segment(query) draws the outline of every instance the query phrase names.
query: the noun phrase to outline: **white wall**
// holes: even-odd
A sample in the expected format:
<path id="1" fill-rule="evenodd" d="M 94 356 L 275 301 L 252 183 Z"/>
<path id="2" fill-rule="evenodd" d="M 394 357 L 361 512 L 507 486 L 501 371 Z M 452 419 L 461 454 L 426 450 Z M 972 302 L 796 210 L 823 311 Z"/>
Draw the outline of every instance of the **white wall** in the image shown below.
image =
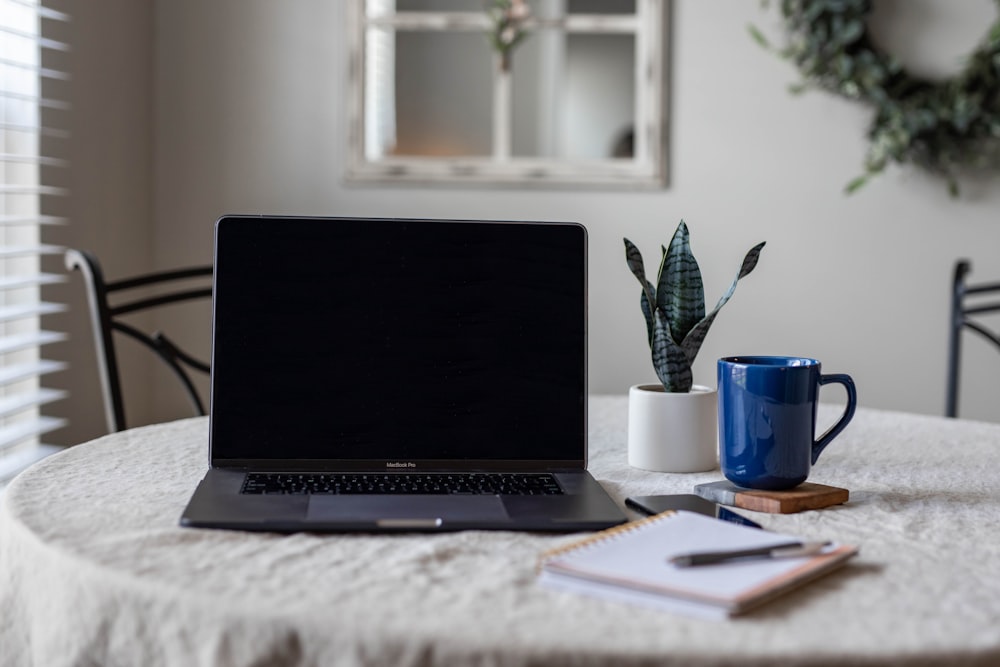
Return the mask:
<path id="1" fill-rule="evenodd" d="M 156 266 L 210 261 L 213 219 L 227 211 L 302 214 L 557 219 L 582 221 L 590 230 L 591 389 L 614 394 L 651 377 L 636 284 L 623 261 L 622 236 L 627 236 L 654 257 L 682 217 L 688 221 L 711 303 L 726 289 L 747 249 L 761 239 L 768 242 L 757 271 L 745 280 L 717 321 L 696 364 L 696 381 L 714 385 L 714 359 L 739 352 L 818 356 L 828 372 L 849 372 L 857 379 L 862 405 L 931 413 L 943 411 L 948 280 L 956 257 L 972 258 L 976 276 L 1000 278 L 1000 196 L 997 178 L 966 182 L 962 199 L 950 200 L 941 182 L 909 169 L 893 169 L 852 198 L 842 195 L 842 187 L 860 169 L 868 110 L 820 92 L 793 98 L 785 89 L 796 77 L 791 67 L 760 49 L 746 34 L 750 21 L 773 33 L 776 10 L 739 0 L 678 0 L 673 3 L 670 75 L 670 185 L 657 192 L 538 191 L 345 185 L 347 70 L 345 3 L 326 0 L 154 0 L 153 254 Z M 988 371 L 966 376 L 963 414 L 1000 421 L 994 376 L 1000 364 L 994 355 L 977 355 L 969 343 L 968 364 Z"/>

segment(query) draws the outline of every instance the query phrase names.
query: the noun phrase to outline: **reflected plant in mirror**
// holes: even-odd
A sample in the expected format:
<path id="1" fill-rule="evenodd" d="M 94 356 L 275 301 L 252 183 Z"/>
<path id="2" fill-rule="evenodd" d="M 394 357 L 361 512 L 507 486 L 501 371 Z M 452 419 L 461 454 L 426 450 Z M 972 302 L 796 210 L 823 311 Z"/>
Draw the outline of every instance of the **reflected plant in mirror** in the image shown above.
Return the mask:
<path id="1" fill-rule="evenodd" d="M 502 70 L 509 71 L 511 62 L 511 54 L 513 50 L 528 34 L 525 28 L 525 23 L 531 16 L 531 11 L 525 0 L 494 0 L 488 12 L 493 26 L 489 34 L 493 47 L 500 56 Z"/>

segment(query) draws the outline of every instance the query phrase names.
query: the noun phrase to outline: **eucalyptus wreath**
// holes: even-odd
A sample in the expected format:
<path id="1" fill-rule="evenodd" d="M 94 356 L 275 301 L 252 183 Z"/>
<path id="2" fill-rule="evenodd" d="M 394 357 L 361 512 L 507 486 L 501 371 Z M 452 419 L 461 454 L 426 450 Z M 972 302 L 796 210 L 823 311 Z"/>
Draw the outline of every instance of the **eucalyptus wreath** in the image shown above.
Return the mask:
<path id="1" fill-rule="evenodd" d="M 958 195 L 957 173 L 964 168 L 997 169 L 1000 165 L 1000 18 L 991 25 L 984 39 L 968 57 L 961 72 L 947 80 L 933 81 L 909 73 L 896 58 L 880 49 L 873 41 L 866 22 L 872 10 L 872 0 L 781 0 L 780 7 L 787 35 L 787 44 L 776 52 L 796 65 L 803 80 L 792 87 L 793 93 L 816 87 L 871 105 L 876 113 L 867 133 L 869 144 L 862 174 L 845 185 L 848 193 L 856 191 L 891 163 L 912 163 L 944 178 L 953 197 Z M 761 31 L 751 26 L 751 34 L 763 46 L 771 48 Z"/>

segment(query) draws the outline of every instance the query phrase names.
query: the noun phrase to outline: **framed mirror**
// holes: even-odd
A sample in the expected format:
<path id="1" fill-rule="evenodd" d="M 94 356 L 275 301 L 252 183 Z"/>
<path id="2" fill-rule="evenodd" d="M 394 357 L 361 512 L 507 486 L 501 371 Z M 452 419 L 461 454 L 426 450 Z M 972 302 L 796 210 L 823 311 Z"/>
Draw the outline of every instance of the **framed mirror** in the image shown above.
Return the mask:
<path id="1" fill-rule="evenodd" d="M 351 0 L 351 98 L 348 180 L 358 182 L 469 183 L 541 187 L 552 186 L 663 187 L 666 177 L 665 143 L 664 56 L 665 14 L 662 0 Z"/>

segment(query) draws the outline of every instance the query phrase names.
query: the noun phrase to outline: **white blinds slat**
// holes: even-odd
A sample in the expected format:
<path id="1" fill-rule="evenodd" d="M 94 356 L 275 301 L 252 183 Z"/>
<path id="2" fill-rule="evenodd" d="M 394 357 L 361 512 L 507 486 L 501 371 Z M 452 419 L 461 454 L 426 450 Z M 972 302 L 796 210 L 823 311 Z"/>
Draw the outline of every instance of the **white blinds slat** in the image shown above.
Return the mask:
<path id="1" fill-rule="evenodd" d="M 12 422 L 0 429 L 0 453 L 11 449 L 27 440 L 36 438 L 59 428 L 65 425 L 65 420 L 51 417 L 38 417 L 34 419 L 29 419 Z"/>
<path id="2" fill-rule="evenodd" d="M 0 259 L 8 257 L 23 256 L 36 256 L 46 254 L 61 254 L 64 250 L 62 247 L 42 244 L 29 246 L 17 245 L 10 245 L 0 246 Z"/>
<path id="3" fill-rule="evenodd" d="M 14 123 L 0 122 L 0 131 L 19 132 L 23 133 L 26 132 L 35 133 L 43 137 L 63 139 L 69 138 L 69 131 L 42 125 L 38 126 L 25 126 Z"/>
<path id="4" fill-rule="evenodd" d="M 44 331 L 39 330 L 4 336 L 0 336 L 0 354 L 5 354 L 21 350 L 36 348 L 46 344 L 62 341 L 66 339 L 66 335 L 58 332 Z"/>
<path id="5" fill-rule="evenodd" d="M 34 392 L 22 392 L 4 398 L 0 398 L 0 417 L 4 417 L 12 415 L 32 407 L 50 403 L 65 398 L 68 394 L 64 391 L 49 389 L 40 389 Z"/>
<path id="6" fill-rule="evenodd" d="M 48 166 L 56 166 L 63 167 L 67 166 L 67 162 L 61 159 L 41 156 L 37 155 L 19 154 L 0 154 L 0 162 L 13 163 L 38 164 Z"/>
<path id="7" fill-rule="evenodd" d="M 46 215 L 24 216 L 26 215 L 0 215 L 0 226 L 35 225 L 65 225 L 68 221 L 65 217 Z"/>
<path id="8" fill-rule="evenodd" d="M 70 20 L 70 16 L 63 12 L 45 6 L 37 0 L 9 0 L 14 4 L 24 6 L 29 8 L 36 12 L 39 17 L 49 19 L 66 22 Z"/>
<path id="9" fill-rule="evenodd" d="M 49 445 L 39 445 L 29 448 L 21 447 L 0 456 L 0 492 L 4 485 L 20 471 L 41 459 L 61 450 L 61 448 Z"/>
<path id="10" fill-rule="evenodd" d="M 57 313 L 65 311 L 65 306 L 61 304 L 44 302 L 32 302 L 25 304 L 19 304 L 4 306 L 0 306 L 0 322 L 5 322 L 20 319 L 26 317 L 33 317 Z"/>
<path id="11" fill-rule="evenodd" d="M 36 303 L 24 303 L 7 306 L 0 306 L 0 322 L 8 322 L 12 320 L 18 320 L 24 317 L 39 317 L 43 315 L 51 315 L 55 313 L 60 313 L 66 310 L 66 306 L 60 303 L 48 303 L 44 301 L 40 301 Z"/>
<path id="12" fill-rule="evenodd" d="M 24 380 L 38 377 L 66 369 L 66 364 L 61 362 L 43 360 L 35 362 L 28 362 L 9 364 L 4 364 L 0 369 L 0 386 L 10 384 Z"/>
<path id="13" fill-rule="evenodd" d="M 47 79 L 69 80 L 68 74 L 57 70 L 42 67 L 35 64 L 9 59 L 0 56 L 0 67 L 12 67 L 36 73 L 39 77 Z"/>
<path id="14" fill-rule="evenodd" d="M 16 289 L 24 287 L 31 287 L 62 282 L 66 280 L 65 276 L 54 274 L 39 273 L 37 274 L 27 274 L 21 275 L 17 274 L 0 277 L 0 291 Z"/>
<path id="15" fill-rule="evenodd" d="M 38 195 L 61 196 L 68 194 L 67 189 L 54 186 L 17 184 L 2 184 L 0 187 L 0 195 Z"/>

